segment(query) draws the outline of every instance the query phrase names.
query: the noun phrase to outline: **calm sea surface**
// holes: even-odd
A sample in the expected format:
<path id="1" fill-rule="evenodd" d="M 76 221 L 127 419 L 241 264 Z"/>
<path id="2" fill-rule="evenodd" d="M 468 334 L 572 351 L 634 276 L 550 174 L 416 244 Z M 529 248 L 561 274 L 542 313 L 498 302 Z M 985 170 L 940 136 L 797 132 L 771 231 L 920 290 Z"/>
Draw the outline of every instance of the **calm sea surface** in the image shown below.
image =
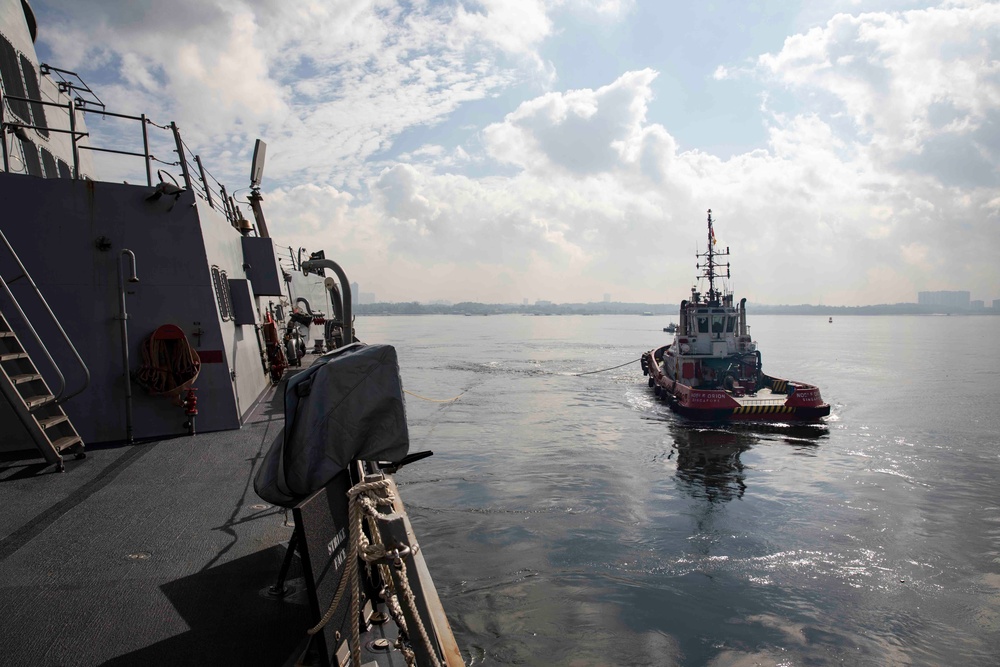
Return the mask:
<path id="1" fill-rule="evenodd" d="M 465 659 L 470 665 L 997 665 L 1000 656 L 1000 317 L 844 317 L 748 316 L 768 374 L 818 384 L 833 413 L 822 426 L 692 427 L 654 399 L 637 361 L 616 370 L 578 377 L 573 375 L 628 362 L 665 340 L 666 318 L 633 316 L 358 317 L 359 338 L 397 346 L 405 388 L 434 400 L 462 396 L 451 404 L 407 398 L 412 451 L 431 449 L 435 455 L 400 472 L 401 490 Z"/>

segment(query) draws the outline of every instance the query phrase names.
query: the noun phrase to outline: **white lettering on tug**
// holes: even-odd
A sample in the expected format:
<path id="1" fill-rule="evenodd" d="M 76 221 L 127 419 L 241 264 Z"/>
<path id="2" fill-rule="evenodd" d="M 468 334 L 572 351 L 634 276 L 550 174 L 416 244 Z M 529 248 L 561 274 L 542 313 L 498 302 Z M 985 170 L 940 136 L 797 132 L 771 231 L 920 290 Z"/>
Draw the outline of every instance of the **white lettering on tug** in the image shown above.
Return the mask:
<path id="1" fill-rule="evenodd" d="M 717 392 L 711 393 L 692 393 L 691 398 L 691 402 L 713 402 L 723 400 L 727 396 L 723 393 Z"/>

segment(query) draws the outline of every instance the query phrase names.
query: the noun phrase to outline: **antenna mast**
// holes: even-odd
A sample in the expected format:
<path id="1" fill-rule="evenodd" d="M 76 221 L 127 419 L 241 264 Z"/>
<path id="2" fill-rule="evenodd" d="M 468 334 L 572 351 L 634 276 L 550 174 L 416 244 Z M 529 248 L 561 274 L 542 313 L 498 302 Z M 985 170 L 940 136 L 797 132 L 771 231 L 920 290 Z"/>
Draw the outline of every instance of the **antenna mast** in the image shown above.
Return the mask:
<path id="1" fill-rule="evenodd" d="M 707 252 L 695 255 L 706 260 L 704 264 L 698 263 L 695 267 L 704 271 L 699 277 L 709 280 L 709 290 L 707 294 L 707 306 L 719 306 L 722 294 L 721 290 L 717 290 L 714 283 L 716 278 L 730 278 L 730 263 L 720 264 L 715 258 L 729 256 L 730 252 L 728 245 L 724 251 L 715 251 L 716 240 L 713 227 L 712 213 L 710 208 L 707 215 L 708 239 Z M 717 274 L 717 269 L 725 268 L 726 272 L 724 276 L 720 273 Z"/>

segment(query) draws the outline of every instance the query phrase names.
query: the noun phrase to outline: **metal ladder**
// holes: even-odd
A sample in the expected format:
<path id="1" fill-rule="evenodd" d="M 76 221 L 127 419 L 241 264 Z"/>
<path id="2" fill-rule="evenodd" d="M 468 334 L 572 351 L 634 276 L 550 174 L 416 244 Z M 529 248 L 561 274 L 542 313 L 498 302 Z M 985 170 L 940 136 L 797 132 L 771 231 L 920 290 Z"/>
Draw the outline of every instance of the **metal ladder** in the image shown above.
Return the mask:
<path id="1" fill-rule="evenodd" d="M 0 389 L 22 426 L 46 461 L 55 464 L 60 472 L 65 470 L 64 453 L 72 453 L 79 459 L 85 458 L 84 444 L 62 407 L 62 403 L 85 390 L 90 380 L 89 370 L 4 234 L 0 230 L 0 240 L 13 258 L 20 273 L 10 281 L 0 277 L 0 291 L 4 292 L 25 326 L 25 330 L 33 336 L 42 353 L 53 369 L 60 386 L 57 392 L 53 393 L 5 316 L 0 311 Z M 22 309 L 9 285 L 20 280 L 25 280 L 42 305 L 83 370 L 85 379 L 81 387 L 65 397 L 65 377 Z"/>
<path id="2" fill-rule="evenodd" d="M 17 336 L 0 312 L 0 388 L 39 450 L 47 462 L 56 464 L 60 472 L 66 468 L 62 455 L 66 452 L 75 454 L 77 458 L 84 458 L 84 443 L 22 345 Z"/>

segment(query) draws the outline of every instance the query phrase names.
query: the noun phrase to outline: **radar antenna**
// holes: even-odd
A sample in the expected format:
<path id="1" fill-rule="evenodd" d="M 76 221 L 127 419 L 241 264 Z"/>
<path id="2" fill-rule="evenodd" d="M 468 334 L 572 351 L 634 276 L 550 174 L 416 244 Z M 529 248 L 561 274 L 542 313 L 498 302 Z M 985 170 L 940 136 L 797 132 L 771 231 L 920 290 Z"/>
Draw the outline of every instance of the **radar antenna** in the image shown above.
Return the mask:
<path id="1" fill-rule="evenodd" d="M 257 225 L 258 235 L 262 237 L 270 237 L 266 224 L 261 206 L 262 197 L 260 193 L 260 189 L 266 152 L 266 143 L 258 138 L 255 144 L 250 177 L 250 193 L 248 200 L 252 208 Z"/>

